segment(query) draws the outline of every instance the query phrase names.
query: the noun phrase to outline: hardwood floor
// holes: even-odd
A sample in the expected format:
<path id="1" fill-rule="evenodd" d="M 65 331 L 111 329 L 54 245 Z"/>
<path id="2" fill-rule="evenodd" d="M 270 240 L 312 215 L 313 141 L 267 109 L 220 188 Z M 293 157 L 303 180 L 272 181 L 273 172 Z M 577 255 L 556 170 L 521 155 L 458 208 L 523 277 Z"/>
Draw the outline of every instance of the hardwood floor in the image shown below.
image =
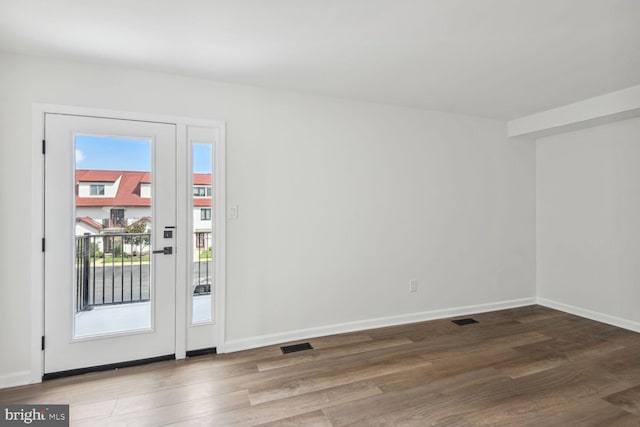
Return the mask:
<path id="1" fill-rule="evenodd" d="M 49 381 L 41 384 L 0 390 L 0 403 L 70 403 L 71 425 L 84 426 L 184 425 L 341 426 L 361 425 L 374 426 L 405 425 L 430 426 L 640 426 L 640 334 L 537 306 L 529 307 L 473 315 L 479 323 L 459 326 L 446 319 L 308 340 L 315 349 L 285 355 L 275 346 L 230 354 L 212 355 Z"/>

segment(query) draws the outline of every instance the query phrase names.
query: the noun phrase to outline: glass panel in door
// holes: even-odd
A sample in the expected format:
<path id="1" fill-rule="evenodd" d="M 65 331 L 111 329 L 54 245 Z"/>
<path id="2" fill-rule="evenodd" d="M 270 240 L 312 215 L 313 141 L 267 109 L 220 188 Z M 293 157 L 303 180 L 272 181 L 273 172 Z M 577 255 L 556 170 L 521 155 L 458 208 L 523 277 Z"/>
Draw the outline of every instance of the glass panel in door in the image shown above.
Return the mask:
<path id="1" fill-rule="evenodd" d="M 151 308 L 152 300 L 151 263 L 152 185 L 151 163 L 152 145 L 151 140 L 84 134 L 76 134 L 74 138 L 75 148 L 75 242 L 74 338 L 79 338 L 147 329 L 151 329 Z"/>
<path id="2" fill-rule="evenodd" d="M 212 319 L 213 295 L 212 291 L 213 281 L 213 232 L 212 211 L 213 207 L 212 198 L 212 144 L 195 143 L 191 145 L 192 149 L 193 194 L 192 241 L 193 262 L 192 267 L 192 324 L 210 323 Z"/>

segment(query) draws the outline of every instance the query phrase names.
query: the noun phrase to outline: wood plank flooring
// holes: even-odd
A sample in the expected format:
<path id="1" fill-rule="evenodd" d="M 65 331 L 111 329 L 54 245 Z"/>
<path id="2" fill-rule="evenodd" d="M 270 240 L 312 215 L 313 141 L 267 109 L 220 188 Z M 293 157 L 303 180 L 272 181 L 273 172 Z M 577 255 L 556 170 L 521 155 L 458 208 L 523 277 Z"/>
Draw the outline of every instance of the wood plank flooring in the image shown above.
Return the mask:
<path id="1" fill-rule="evenodd" d="M 446 319 L 308 340 L 315 349 L 285 355 L 275 346 L 229 354 L 211 355 L 54 380 L 40 384 L 0 390 L 0 403 L 70 403 L 71 426 L 257 426 L 587 426 L 640 426 L 640 334 L 537 306 L 520 308 L 472 315 L 479 323 L 459 326 Z"/>

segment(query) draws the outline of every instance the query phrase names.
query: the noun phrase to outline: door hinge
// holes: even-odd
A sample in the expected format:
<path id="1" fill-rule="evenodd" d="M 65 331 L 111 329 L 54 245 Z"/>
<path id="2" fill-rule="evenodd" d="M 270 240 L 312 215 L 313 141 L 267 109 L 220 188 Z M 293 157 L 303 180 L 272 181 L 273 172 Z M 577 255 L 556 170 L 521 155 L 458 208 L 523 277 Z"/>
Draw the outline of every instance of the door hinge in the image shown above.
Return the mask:
<path id="1" fill-rule="evenodd" d="M 42 252 L 45 252 L 45 238 L 42 238 Z"/>
<path id="2" fill-rule="evenodd" d="M 42 142 L 42 154 L 46 154 L 46 140 L 43 139 Z"/>
<path id="3" fill-rule="evenodd" d="M 41 350 L 45 351 L 45 336 L 42 336 L 41 339 Z"/>

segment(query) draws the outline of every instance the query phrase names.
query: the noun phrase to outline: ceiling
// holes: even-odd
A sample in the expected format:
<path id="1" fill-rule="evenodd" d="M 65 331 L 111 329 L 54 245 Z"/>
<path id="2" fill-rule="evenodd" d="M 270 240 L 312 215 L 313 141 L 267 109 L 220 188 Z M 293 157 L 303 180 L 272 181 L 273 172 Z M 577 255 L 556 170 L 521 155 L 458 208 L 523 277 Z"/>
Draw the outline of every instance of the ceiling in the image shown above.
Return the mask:
<path id="1" fill-rule="evenodd" d="M 98 0 L 0 0 L 0 51 L 133 67 L 246 84 L 503 119 L 511 119 L 640 84 L 640 1 L 634 0 Z"/>

